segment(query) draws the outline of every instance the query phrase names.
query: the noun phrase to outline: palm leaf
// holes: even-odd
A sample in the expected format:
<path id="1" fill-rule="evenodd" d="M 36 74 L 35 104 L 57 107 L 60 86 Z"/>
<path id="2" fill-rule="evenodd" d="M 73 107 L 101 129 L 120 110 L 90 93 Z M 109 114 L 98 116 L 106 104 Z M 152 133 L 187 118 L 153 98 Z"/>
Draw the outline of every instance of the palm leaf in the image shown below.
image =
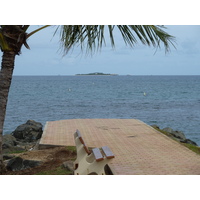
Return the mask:
<path id="1" fill-rule="evenodd" d="M 117 26 L 112 25 L 108 25 L 107 30 L 104 25 L 62 25 L 61 28 L 61 42 L 64 52 L 68 53 L 69 50 L 74 48 L 76 45 L 80 45 L 82 50 L 83 50 L 86 45 L 86 51 L 92 51 L 101 49 L 103 44 L 106 44 L 105 37 L 104 37 L 106 29 L 109 35 L 110 41 L 113 48 L 115 47 L 114 35 L 114 31 L 115 27 L 117 27 L 120 32 L 123 39 L 126 45 L 133 47 L 140 41 L 142 44 L 155 47 L 160 47 L 161 43 L 164 45 L 166 53 L 170 50 L 170 45 L 175 46 L 174 44 L 175 38 L 164 31 L 165 26 L 143 25 L 117 25 Z"/>
<path id="2" fill-rule="evenodd" d="M 28 34 L 27 33 L 27 38 L 28 38 L 39 31 L 50 26 L 51 25 L 47 25 L 43 26 L 35 30 Z M 25 26 L 24 27 L 24 31 L 26 31 L 29 27 L 29 25 Z"/>

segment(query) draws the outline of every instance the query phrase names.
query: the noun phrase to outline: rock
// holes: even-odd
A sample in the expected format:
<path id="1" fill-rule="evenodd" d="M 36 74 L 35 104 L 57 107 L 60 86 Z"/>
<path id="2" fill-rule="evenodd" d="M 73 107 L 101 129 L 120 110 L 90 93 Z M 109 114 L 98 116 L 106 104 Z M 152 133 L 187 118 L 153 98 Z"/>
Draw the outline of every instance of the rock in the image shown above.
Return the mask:
<path id="1" fill-rule="evenodd" d="M 183 132 L 179 131 L 175 131 L 171 134 L 175 135 L 173 136 L 176 137 L 180 139 L 186 139 L 186 138 Z"/>
<path id="2" fill-rule="evenodd" d="M 17 152 L 21 152 L 25 151 L 25 149 L 19 146 L 10 146 L 10 147 L 3 149 L 3 154 Z"/>
<path id="3" fill-rule="evenodd" d="M 189 139 L 186 139 L 186 138 L 183 132 L 179 131 L 175 131 L 171 128 L 169 127 L 167 127 L 163 129 L 162 130 L 163 131 L 169 134 L 168 135 L 168 136 L 180 142 L 190 144 L 197 146 L 198 146 L 197 143 Z M 161 130 L 161 129 L 156 125 L 151 125 L 152 127 L 158 130 Z"/>
<path id="4" fill-rule="evenodd" d="M 159 126 L 158 126 L 155 124 L 151 125 L 151 126 L 156 129 L 160 129 Z"/>
<path id="5" fill-rule="evenodd" d="M 63 164 L 64 167 L 68 169 L 66 170 L 68 170 L 72 172 L 74 171 L 73 166 L 73 161 L 65 161 Z"/>
<path id="6" fill-rule="evenodd" d="M 32 142 L 37 140 L 41 138 L 43 132 L 42 127 L 43 127 L 41 123 L 37 122 L 36 122 L 33 120 L 28 120 L 26 123 L 19 126 L 12 132 L 12 135 L 18 140 L 25 142 Z"/>
<path id="7" fill-rule="evenodd" d="M 32 145 L 32 148 L 28 150 L 39 150 L 39 148 L 40 144 L 39 146 L 40 138 L 33 147 Z"/>
<path id="8" fill-rule="evenodd" d="M 23 160 L 23 167 L 24 169 L 28 168 L 32 168 L 40 165 L 41 163 L 41 161 L 29 160 Z"/>
<path id="9" fill-rule="evenodd" d="M 15 137 L 9 134 L 5 134 L 7 135 L 3 135 L 3 141 L 2 150 L 4 154 L 7 153 L 22 151 L 26 150 L 25 149 L 19 145 L 19 144 Z"/>
<path id="10" fill-rule="evenodd" d="M 162 130 L 168 133 L 173 133 L 173 129 L 169 127 L 167 127 L 163 129 Z"/>
<path id="11" fill-rule="evenodd" d="M 28 160 L 24 160 L 20 157 L 17 157 L 13 158 L 8 161 L 7 162 L 6 166 L 7 170 L 14 171 L 25 170 L 23 169 L 31 168 L 35 167 L 41 164 L 41 161 Z"/>
<path id="12" fill-rule="evenodd" d="M 11 171 L 18 171 L 22 169 L 22 167 L 23 159 L 19 157 L 15 157 L 15 158 L 9 160 L 6 166 L 7 169 Z"/>
<path id="13" fill-rule="evenodd" d="M 183 132 L 179 131 L 175 131 L 171 128 L 167 127 L 168 128 L 161 129 L 164 131 L 168 133 L 169 133 L 176 138 L 180 139 L 181 140 L 186 140 L 186 138 Z"/>
<path id="14" fill-rule="evenodd" d="M 32 142 L 18 141 L 18 145 L 17 146 L 22 148 L 26 151 L 30 150 L 31 149 L 36 145 L 37 141 Z"/>
<path id="15" fill-rule="evenodd" d="M 3 142 L 2 149 L 10 148 L 10 147 L 18 145 L 17 144 L 17 142 L 15 137 L 9 134 L 5 134 L 7 135 L 3 135 Z"/>
<path id="16" fill-rule="evenodd" d="M 32 120 L 28 120 L 26 123 L 19 126 L 10 134 L 3 135 L 3 142 L 2 149 L 4 154 L 6 153 L 18 151 L 26 151 L 32 149 L 34 149 L 33 148 L 41 137 L 42 133 L 43 133 L 42 128 L 42 124 L 38 122 L 36 122 Z"/>
<path id="17" fill-rule="evenodd" d="M 15 157 L 15 155 L 9 154 L 3 154 L 3 160 L 7 160 L 11 159 Z"/>
<path id="18" fill-rule="evenodd" d="M 197 146 L 198 146 L 197 143 L 196 143 L 193 141 L 189 139 L 185 139 L 187 140 L 180 140 L 180 142 L 190 144 Z"/>

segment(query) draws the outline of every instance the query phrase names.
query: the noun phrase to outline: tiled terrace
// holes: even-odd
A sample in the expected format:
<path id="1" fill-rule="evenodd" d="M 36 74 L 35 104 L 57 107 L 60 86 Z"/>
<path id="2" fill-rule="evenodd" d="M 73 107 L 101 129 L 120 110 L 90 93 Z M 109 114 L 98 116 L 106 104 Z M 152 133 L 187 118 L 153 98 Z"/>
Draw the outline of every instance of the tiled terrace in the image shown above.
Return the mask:
<path id="1" fill-rule="evenodd" d="M 195 175 L 200 174 L 200 156 L 175 141 L 160 133 L 146 124 L 136 119 L 74 119 L 70 120 L 52 121 L 46 123 L 43 135 L 40 141 L 40 147 L 43 148 L 50 145 L 61 146 L 75 146 L 73 135 L 77 128 L 79 129 L 88 147 L 94 147 L 109 146 L 112 151 L 115 155 L 115 157 L 110 164 L 109 164 L 114 174 L 123 175 L 161 175 L 159 174 L 168 175 Z"/>

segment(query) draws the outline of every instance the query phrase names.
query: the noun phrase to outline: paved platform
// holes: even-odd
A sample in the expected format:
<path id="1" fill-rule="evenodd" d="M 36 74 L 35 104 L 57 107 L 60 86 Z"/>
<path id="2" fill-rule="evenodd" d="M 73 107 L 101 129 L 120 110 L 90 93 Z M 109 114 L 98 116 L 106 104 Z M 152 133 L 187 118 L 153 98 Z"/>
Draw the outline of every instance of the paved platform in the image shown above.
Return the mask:
<path id="1" fill-rule="evenodd" d="M 73 120 L 50 121 L 46 123 L 43 135 L 40 141 L 40 147 L 55 145 L 56 146 L 75 146 L 73 135 L 77 128 L 79 129 L 87 146 L 94 147 L 109 146 L 115 156 L 114 160 L 109 164 L 114 174 L 119 175 L 200 175 L 200 156 L 190 150 L 182 145 L 162 134 L 141 121 L 134 119 L 71 119 Z"/>

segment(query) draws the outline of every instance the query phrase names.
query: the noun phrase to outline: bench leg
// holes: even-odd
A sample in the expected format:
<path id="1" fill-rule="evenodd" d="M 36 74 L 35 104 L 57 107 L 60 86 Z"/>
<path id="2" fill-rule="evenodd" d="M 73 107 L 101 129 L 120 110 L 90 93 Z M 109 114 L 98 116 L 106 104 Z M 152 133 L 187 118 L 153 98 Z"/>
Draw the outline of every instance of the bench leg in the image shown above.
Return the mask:
<path id="1" fill-rule="evenodd" d="M 102 175 L 106 175 L 105 170 L 105 166 L 113 159 L 107 159 L 105 158 L 104 160 L 97 162 L 94 158 L 94 156 L 92 159 L 92 155 L 89 156 L 85 158 L 87 159 L 82 159 L 79 163 L 79 164 L 78 168 L 74 171 L 74 175 L 86 175 L 93 174 Z M 88 162 L 89 158 L 92 162 Z"/>
<path id="2" fill-rule="evenodd" d="M 74 162 L 74 168 L 75 170 L 78 166 L 81 160 L 84 159 L 85 160 L 88 155 L 85 151 L 84 148 L 79 148 L 77 151 L 77 157 L 75 161 Z"/>
<path id="3" fill-rule="evenodd" d="M 75 159 L 73 166 L 75 170 L 78 166 L 80 161 L 80 160 L 85 159 L 86 159 L 86 158 L 88 155 L 85 150 L 83 145 L 80 141 L 79 138 L 75 138 L 75 140 L 76 148 L 77 156 L 76 161 Z"/>

